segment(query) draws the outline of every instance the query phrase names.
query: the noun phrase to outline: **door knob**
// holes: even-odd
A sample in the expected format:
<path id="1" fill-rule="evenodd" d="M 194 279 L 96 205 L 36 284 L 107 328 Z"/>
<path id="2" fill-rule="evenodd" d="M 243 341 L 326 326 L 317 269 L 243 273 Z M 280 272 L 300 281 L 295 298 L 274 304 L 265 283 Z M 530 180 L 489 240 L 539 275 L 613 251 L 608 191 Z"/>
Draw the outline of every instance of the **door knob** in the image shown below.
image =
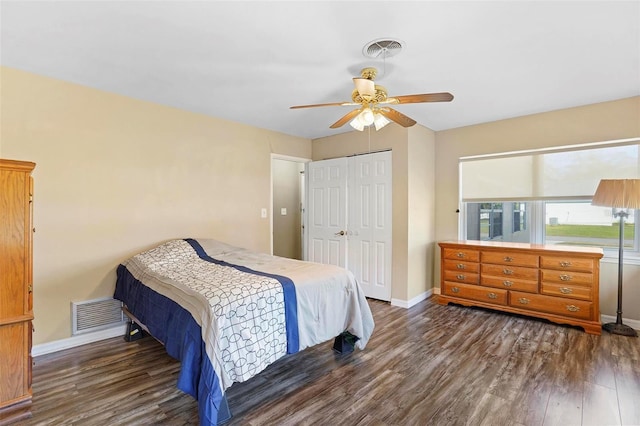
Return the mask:
<path id="1" fill-rule="evenodd" d="M 340 232 L 333 234 L 337 236 L 339 236 L 337 235 L 341 236 L 345 235 L 345 231 L 340 231 Z"/>

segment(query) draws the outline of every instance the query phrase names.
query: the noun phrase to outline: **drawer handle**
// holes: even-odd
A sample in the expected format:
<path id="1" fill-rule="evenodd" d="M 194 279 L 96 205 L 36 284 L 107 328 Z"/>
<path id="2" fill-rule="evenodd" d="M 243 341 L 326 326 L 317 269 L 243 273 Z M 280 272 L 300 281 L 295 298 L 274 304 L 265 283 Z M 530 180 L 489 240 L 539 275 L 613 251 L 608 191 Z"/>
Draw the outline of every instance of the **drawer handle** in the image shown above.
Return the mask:
<path id="1" fill-rule="evenodd" d="M 513 282 L 508 280 L 504 280 L 506 281 L 503 281 L 503 285 L 507 287 L 511 287 L 513 284 Z"/>
<path id="2" fill-rule="evenodd" d="M 497 297 L 496 293 L 491 292 L 487 294 L 488 298 L 493 299 L 497 299 Z"/>
<path id="3" fill-rule="evenodd" d="M 570 294 L 572 293 L 572 289 L 570 288 L 564 287 L 560 287 L 559 290 L 561 293 L 566 294 Z"/>
<path id="4" fill-rule="evenodd" d="M 518 301 L 519 303 L 527 305 L 525 304 L 527 304 L 531 301 L 530 300 L 525 298 L 519 298 Z"/>
<path id="5" fill-rule="evenodd" d="M 572 266 L 572 263 L 569 261 L 562 261 L 559 263 L 561 267 L 568 267 Z"/>
<path id="6" fill-rule="evenodd" d="M 563 281 L 569 281 L 573 278 L 571 277 L 573 276 L 565 274 L 561 274 L 559 277 L 560 280 Z"/>
<path id="7" fill-rule="evenodd" d="M 513 258 L 509 256 L 505 256 L 503 260 L 506 262 L 512 262 L 513 260 Z"/>
<path id="8" fill-rule="evenodd" d="M 463 264 L 457 264 L 456 267 L 457 269 L 462 270 L 466 268 L 467 267 Z"/>
<path id="9" fill-rule="evenodd" d="M 465 279 L 465 275 L 461 274 L 459 274 L 455 277 L 459 280 L 463 280 Z"/>
<path id="10" fill-rule="evenodd" d="M 503 269 L 503 274 L 506 275 L 512 275 L 514 271 L 509 269 L 505 269 L 507 268 Z"/>
<path id="11" fill-rule="evenodd" d="M 459 252 L 455 255 L 459 258 L 464 258 L 466 257 L 465 253 L 461 252 Z"/>
<path id="12" fill-rule="evenodd" d="M 457 287 L 452 287 L 451 289 L 453 293 L 459 293 L 460 289 Z"/>
<path id="13" fill-rule="evenodd" d="M 567 305 L 566 307 L 568 311 L 573 312 L 579 312 L 580 310 L 581 309 L 577 306 L 573 305 Z"/>

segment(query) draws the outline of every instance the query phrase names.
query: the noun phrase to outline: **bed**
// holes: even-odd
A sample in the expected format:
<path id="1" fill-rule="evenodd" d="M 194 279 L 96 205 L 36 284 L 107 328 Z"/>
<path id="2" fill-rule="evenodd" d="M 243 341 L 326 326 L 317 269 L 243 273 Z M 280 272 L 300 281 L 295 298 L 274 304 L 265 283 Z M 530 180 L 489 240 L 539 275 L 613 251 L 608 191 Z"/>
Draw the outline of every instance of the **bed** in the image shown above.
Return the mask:
<path id="1" fill-rule="evenodd" d="M 348 270 L 334 266 L 283 258 L 250 251 L 210 239 L 178 239 L 166 242 L 129 259 L 118 266 L 114 297 L 123 302 L 127 311 L 154 337 L 163 343 L 169 355 L 181 361 L 181 368 L 177 387 L 197 399 L 201 425 L 215 425 L 227 421 L 231 416 L 224 393 L 233 383 L 246 381 L 280 358 L 342 335 L 355 336 L 355 348 L 364 349 L 374 329 L 374 321 L 367 301 L 355 279 Z"/>

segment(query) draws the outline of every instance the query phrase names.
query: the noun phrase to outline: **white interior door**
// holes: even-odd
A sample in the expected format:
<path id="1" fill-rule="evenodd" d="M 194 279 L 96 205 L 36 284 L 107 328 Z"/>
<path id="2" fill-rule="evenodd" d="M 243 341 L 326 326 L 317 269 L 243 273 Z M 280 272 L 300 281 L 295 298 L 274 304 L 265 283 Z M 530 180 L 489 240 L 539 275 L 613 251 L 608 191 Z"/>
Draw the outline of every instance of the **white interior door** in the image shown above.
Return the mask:
<path id="1" fill-rule="evenodd" d="M 308 235 L 307 242 L 307 260 L 320 263 L 331 264 L 347 268 L 346 248 L 347 238 L 346 216 L 347 202 L 347 158 L 341 158 L 307 163 L 306 177 L 308 185 L 307 194 L 307 223 L 306 227 Z"/>
<path id="2" fill-rule="evenodd" d="M 392 231 L 392 156 L 391 151 L 308 163 L 306 172 L 307 184 L 307 208 L 306 221 L 307 241 L 306 260 L 343 266 L 353 272 L 367 297 L 391 301 Z"/>
<path id="3" fill-rule="evenodd" d="M 392 213 L 392 164 L 391 151 L 351 157 L 349 163 L 348 254 L 349 268 L 354 274 L 367 297 L 388 301 L 391 300 Z"/>

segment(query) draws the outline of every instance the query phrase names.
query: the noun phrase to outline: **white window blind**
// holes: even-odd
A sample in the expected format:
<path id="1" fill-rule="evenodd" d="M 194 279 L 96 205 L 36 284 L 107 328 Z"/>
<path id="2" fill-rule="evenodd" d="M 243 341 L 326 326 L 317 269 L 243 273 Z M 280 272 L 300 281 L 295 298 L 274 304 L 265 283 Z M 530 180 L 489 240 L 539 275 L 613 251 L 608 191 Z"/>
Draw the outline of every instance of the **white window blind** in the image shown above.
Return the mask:
<path id="1" fill-rule="evenodd" d="M 460 159 L 460 184 L 462 202 L 471 202 L 483 200 L 517 200 L 588 199 L 592 197 L 601 179 L 633 179 L 640 178 L 640 138 L 606 145 L 601 144 L 562 149 L 509 154 L 500 156 L 465 157 Z"/>

